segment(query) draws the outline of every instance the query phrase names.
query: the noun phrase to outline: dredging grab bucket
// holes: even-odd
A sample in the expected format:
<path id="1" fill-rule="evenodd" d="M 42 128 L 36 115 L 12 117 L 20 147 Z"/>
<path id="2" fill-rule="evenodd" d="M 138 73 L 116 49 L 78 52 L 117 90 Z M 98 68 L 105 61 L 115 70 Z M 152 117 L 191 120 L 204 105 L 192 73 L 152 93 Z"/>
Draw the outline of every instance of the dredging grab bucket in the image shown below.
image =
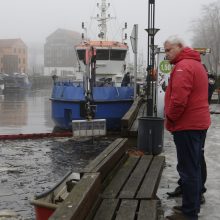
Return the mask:
<path id="1" fill-rule="evenodd" d="M 163 148 L 164 134 L 164 120 L 163 118 L 155 117 L 140 117 L 138 120 L 138 141 L 137 145 L 138 149 L 142 151 L 146 154 L 149 154 L 156 155 L 161 153 Z"/>
<path id="2" fill-rule="evenodd" d="M 106 135 L 106 119 L 92 119 L 90 120 L 73 120 L 72 123 L 72 131 L 73 137 L 90 137 L 101 136 Z"/>

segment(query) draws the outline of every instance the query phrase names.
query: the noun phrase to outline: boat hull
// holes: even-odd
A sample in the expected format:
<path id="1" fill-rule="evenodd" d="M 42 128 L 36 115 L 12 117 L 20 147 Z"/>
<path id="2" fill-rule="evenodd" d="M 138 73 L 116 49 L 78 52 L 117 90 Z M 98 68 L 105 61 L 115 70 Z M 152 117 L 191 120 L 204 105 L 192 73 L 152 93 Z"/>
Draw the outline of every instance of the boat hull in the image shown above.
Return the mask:
<path id="1" fill-rule="evenodd" d="M 37 220 L 48 220 L 51 215 L 52 215 L 55 210 L 56 209 L 54 209 L 47 207 L 43 207 L 39 205 L 35 205 L 34 210 L 35 208 L 36 217 L 35 215 L 36 219 Z"/>
<path id="2" fill-rule="evenodd" d="M 53 100 L 52 98 L 52 116 L 53 120 L 58 127 L 64 129 L 71 130 L 72 128 L 72 120 L 81 120 L 85 119 L 85 116 L 81 113 L 85 110 L 81 110 L 85 107 L 85 102 L 69 102 L 58 100 Z M 121 127 L 120 122 L 121 124 L 121 119 L 128 110 L 132 104 L 134 100 L 122 100 L 124 101 L 112 102 L 95 102 L 92 104 L 96 106 L 96 110 L 94 119 L 106 119 L 106 126 L 107 130 L 119 130 Z"/>
<path id="3" fill-rule="evenodd" d="M 106 126 L 107 130 L 120 130 L 121 126 L 121 119 L 131 106 L 133 102 L 133 88 L 127 87 L 95 87 L 94 89 L 92 105 L 95 106 L 94 119 L 106 119 Z M 85 101 L 83 88 L 75 87 L 69 87 L 63 88 L 59 86 L 57 87 L 55 86 L 51 100 L 52 104 L 52 118 L 56 126 L 63 129 L 72 130 L 72 120 L 82 120 L 86 118 L 85 107 Z"/>
<path id="4" fill-rule="evenodd" d="M 35 215 L 35 219 L 38 220 L 48 220 L 49 218 L 62 202 L 65 200 L 69 193 L 75 185 L 79 181 L 80 177 L 80 173 L 68 172 L 56 185 L 49 190 L 39 195 L 36 195 L 34 199 L 31 202 L 32 205 L 34 205 Z"/>

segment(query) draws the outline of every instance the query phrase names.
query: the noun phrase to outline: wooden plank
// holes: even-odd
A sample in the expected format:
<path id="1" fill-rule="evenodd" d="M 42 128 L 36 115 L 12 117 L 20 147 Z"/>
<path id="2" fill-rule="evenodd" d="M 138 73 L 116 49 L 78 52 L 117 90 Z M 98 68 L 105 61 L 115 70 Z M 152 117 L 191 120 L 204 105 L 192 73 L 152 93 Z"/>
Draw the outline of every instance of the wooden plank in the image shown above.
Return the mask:
<path id="1" fill-rule="evenodd" d="M 135 169 L 132 173 L 128 180 L 123 188 L 120 193 L 119 198 L 135 198 L 135 196 L 137 193 L 137 191 L 143 180 L 146 173 L 148 169 L 150 164 L 153 157 L 152 155 L 146 155 L 142 156 Z"/>
<path id="2" fill-rule="evenodd" d="M 126 129 L 129 128 L 135 119 L 135 117 L 136 117 L 140 106 L 143 101 L 143 98 L 142 97 L 138 97 L 137 100 L 136 98 L 132 105 L 128 111 L 123 117 L 121 120 L 122 129 Z"/>
<path id="3" fill-rule="evenodd" d="M 155 200 L 141 200 L 139 209 L 138 213 L 138 217 L 137 220 L 157 220 L 157 201 Z"/>
<path id="4" fill-rule="evenodd" d="M 141 199 L 151 199 L 156 198 L 156 193 L 159 183 L 161 176 L 162 171 L 164 166 L 165 158 L 164 156 L 155 156 L 145 177 L 140 189 L 139 190 L 137 195 L 136 198 Z"/>
<path id="5" fill-rule="evenodd" d="M 134 220 L 135 218 L 136 212 L 138 205 L 138 201 L 136 200 L 122 200 L 122 202 L 121 203 L 115 219 L 116 220 Z"/>
<path id="6" fill-rule="evenodd" d="M 107 157 L 108 157 L 111 152 L 123 141 L 125 140 L 122 138 L 118 138 L 114 141 L 103 151 L 93 160 L 83 169 L 83 172 L 93 172 L 96 167 Z"/>
<path id="7" fill-rule="evenodd" d="M 121 168 L 118 171 L 110 183 L 105 189 L 101 196 L 103 197 L 101 198 L 116 198 L 119 194 L 120 191 L 127 180 L 129 176 L 135 167 L 138 162 L 139 158 L 140 157 L 128 157 L 128 158 Z"/>
<path id="8" fill-rule="evenodd" d="M 119 199 L 104 199 L 101 204 L 95 215 L 96 216 L 92 219 L 95 220 L 112 220 L 114 215 L 115 215 L 116 211 L 117 208 L 119 203 Z"/>
<path id="9" fill-rule="evenodd" d="M 100 191 L 101 186 L 100 175 L 99 173 L 86 173 L 75 186 L 66 199 L 61 203 L 53 214 L 49 219 L 50 220 L 83 220 L 88 214 L 91 208 L 97 199 Z"/>
<path id="10" fill-rule="evenodd" d="M 141 117 L 145 116 L 146 114 L 146 103 L 143 103 L 140 107 L 139 112 L 138 110 L 138 114 L 135 121 L 134 121 L 129 130 L 129 134 L 133 134 L 133 133 L 137 135 L 138 127 L 138 118 Z"/>
<path id="11" fill-rule="evenodd" d="M 129 120 L 131 120 L 131 116 L 132 117 L 136 110 L 139 106 L 138 104 L 140 99 L 139 98 L 135 100 L 129 109 L 126 113 L 122 118 L 121 121 L 121 125 L 124 127 L 128 127 L 129 125 Z"/>
<path id="12" fill-rule="evenodd" d="M 105 157 L 102 161 L 102 162 L 97 165 L 93 170 L 93 172 L 100 172 L 102 182 L 106 177 L 117 164 L 123 156 L 127 150 L 128 147 L 127 144 L 128 139 L 123 139 L 121 143 L 116 146 L 114 150 L 109 153 L 108 157 Z"/>
<path id="13" fill-rule="evenodd" d="M 111 182 L 115 175 L 125 162 L 129 156 L 128 153 L 125 153 L 123 156 L 111 170 L 107 175 L 106 177 L 102 182 L 102 189 L 104 190 L 109 184 Z"/>
<path id="14" fill-rule="evenodd" d="M 133 123 L 130 127 L 128 131 L 129 138 L 131 136 L 133 137 L 137 137 L 138 133 L 138 118 L 145 116 L 146 116 L 146 104 L 144 101 L 140 107 L 136 118 Z"/>

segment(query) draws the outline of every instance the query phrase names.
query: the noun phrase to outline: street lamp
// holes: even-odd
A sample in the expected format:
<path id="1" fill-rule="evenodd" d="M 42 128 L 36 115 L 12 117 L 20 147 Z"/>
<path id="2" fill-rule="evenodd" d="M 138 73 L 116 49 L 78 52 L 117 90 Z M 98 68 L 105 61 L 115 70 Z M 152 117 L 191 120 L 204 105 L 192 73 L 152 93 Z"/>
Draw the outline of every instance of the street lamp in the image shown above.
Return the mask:
<path id="1" fill-rule="evenodd" d="M 146 78 L 147 84 L 147 117 L 140 117 L 138 125 L 138 148 L 148 154 L 156 154 L 157 148 L 161 150 L 158 151 L 159 154 L 161 152 L 163 145 L 163 140 L 164 118 L 157 118 L 156 101 L 156 84 L 154 75 L 155 51 L 157 50 L 157 46 L 154 43 L 154 37 L 159 30 L 154 27 L 155 15 L 154 17 L 155 11 L 155 0 L 149 0 L 148 17 L 148 28 L 144 30 L 148 32 L 148 51 L 147 80 Z M 157 144 L 158 142 L 159 140 L 159 144 Z"/>
<path id="2" fill-rule="evenodd" d="M 148 11 L 148 28 L 145 29 L 145 30 L 148 34 L 148 52 L 147 75 L 147 80 L 146 78 L 147 84 L 147 116 L 153 116 L 154 108 L 153 110 L 155 94 L 154 93 L 154 86 L 155 86 L 154 82 L 153 75 L 155 60 L 155 53 L 156 47 L 154 44 L 154 38 L 156 34 L 159 30 L 158 28 L 155 28 L 155 0 L 149 0 Z"/>
<path id="3" fill-rule="evenodd" d="M 149 28 L 144 30 L 148 33 L 148 64 L 150 64 L 151 63 L 153 67 L 154 65 L 154 58 L 151 56 L 154 56 L 155 53 L 154 52 L 156 51 L 157 47 L 158 46 L 154 44 L 154 37 L 156 34 L 160 29 L 156 28 Z M 152 59 L 149 58 L 152 57 Z M 151 51 L 151 55 L 150 53 Z"/>
<path id="4" fill-rule="evenodd" d="M 156 28 L 150 28 L 148 29 L 148 28 L 144 30 L 148 33 L 149 36 L 155 36 L 156 34 L 160 29 Z"/>

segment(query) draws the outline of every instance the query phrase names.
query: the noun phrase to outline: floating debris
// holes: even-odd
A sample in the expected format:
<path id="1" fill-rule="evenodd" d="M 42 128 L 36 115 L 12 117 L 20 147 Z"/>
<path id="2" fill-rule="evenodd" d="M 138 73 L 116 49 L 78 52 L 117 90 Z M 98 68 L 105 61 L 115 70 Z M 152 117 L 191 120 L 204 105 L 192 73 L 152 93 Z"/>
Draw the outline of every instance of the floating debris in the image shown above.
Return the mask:
<path id="1" fill-rule="evenodd" d="M 20 216 L 15 212 L 11 210 L 0 210 L 0 220 L 22 220 L 22 217 Z"/>

